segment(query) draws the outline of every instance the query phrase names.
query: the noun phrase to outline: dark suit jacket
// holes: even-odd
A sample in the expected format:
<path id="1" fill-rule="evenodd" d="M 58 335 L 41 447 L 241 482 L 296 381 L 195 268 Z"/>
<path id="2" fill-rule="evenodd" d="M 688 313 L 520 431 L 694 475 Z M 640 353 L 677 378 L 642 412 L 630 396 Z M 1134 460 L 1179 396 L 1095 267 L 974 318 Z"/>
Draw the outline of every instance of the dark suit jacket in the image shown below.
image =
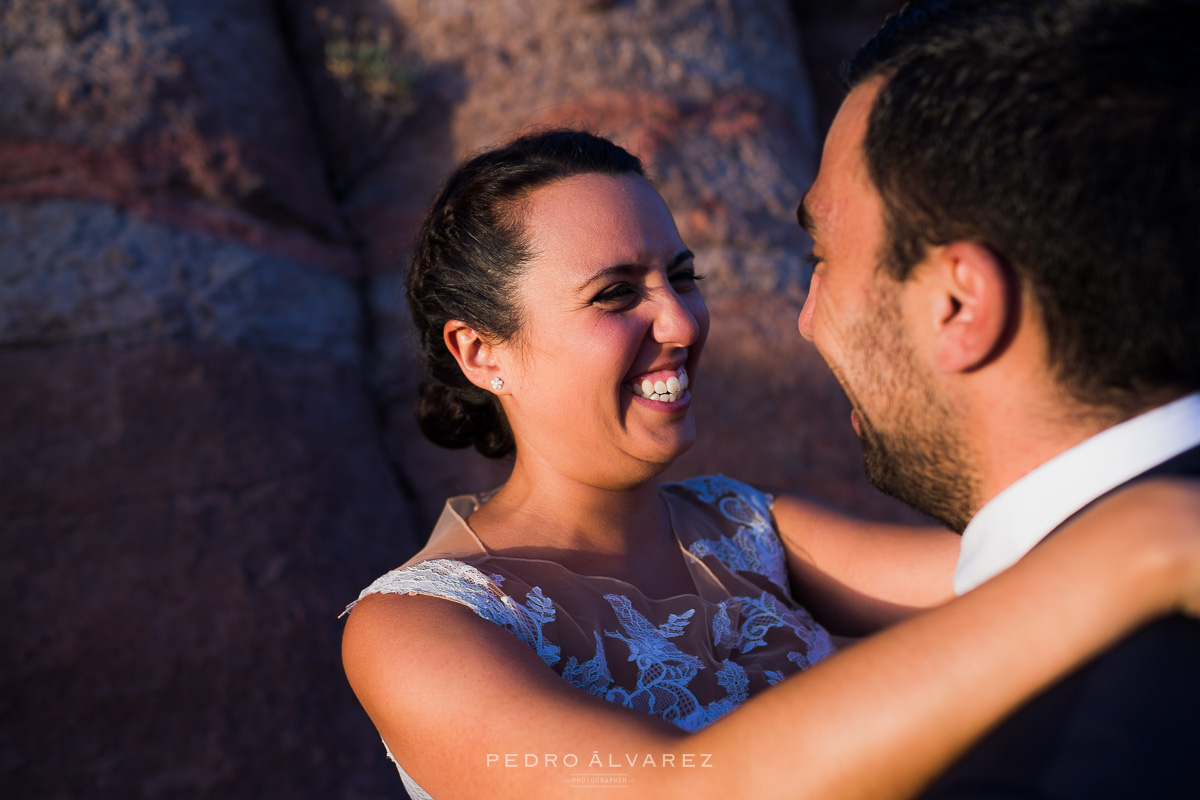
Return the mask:
<path id="1" fill-rule="evenodd" d="M 998 800 L 1002 798 L 1033 798 L 1083 800 L 1200 800 L 1200 622 L 1177 615 L 1150 624 L 1042 694 L 1004 722 L 935 783 L 922 798 L 926 800 Z M 1161 475 L 1200 475 L 1200 448 L 1194 448 L 1137 478 Z"/>

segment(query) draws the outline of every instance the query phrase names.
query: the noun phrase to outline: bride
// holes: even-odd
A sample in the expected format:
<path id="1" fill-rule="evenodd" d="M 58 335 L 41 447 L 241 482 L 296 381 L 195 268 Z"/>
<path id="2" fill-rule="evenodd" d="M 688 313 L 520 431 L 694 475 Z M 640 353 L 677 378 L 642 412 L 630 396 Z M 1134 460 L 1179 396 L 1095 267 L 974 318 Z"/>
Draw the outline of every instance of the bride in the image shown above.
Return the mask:
<path id="1" fill-rule="evenodd" d="M 1200 538 L 1193 530 L 1200 497 L 1188 484 L 1147 483 L 1117 495 L 1074 522 L 1009 571 L 959 599 L 950 600 L 958 536 L 948 531 L 854 521 L 787 494 L 770 494 L 719 475 L 660 485 L 654 479 L 693 444 L 692 391 L 704 391 L 700 360 L 709 325 L 693 257 L 636 158 L 607 140 L 580 131 L 554 131 L 525 137 L 460 164 L 436 197 L 418 236 L 406 286 L 430 378 L 422 388 L 417 411 L 425 436 L 446 447 L 474 446 L 489 457 L 514 456 L 512 476 L 494 492 L 450 499 L 426 547 L 364 590 L 347 623 L 342 651 L 347 675 L 414 798 L 560 798 L 573 786 L 619 785 L 629 798 L 836 798 L 912 796 L 1011 710 L 1103 648 L 1156 616 L 1200 606 Z M 800 595 L 847 629 L 882 631 L 837 653 L 828 631 L 793 598 Z M 1148 528 L 1143 494 L 1152 493 L 1159 518 Z M 1125 523 L 1135 507 L 1141 528 L 1134 537 Z"/>

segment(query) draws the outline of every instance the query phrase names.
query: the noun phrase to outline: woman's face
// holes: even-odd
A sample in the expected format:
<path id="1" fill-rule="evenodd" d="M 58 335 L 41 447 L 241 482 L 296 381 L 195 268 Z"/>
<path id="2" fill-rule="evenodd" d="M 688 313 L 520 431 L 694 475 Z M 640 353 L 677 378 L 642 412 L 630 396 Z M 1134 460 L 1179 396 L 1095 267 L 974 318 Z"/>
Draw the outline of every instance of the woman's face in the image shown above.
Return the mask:
<path id="1" fill-rule="evenodd" d="M 667 207 L 647 181 L 634 175 L 613 176 L 590 174 L 563 179 L 532 193 L 523 207 L 527 239 L 534 254 L 518 286 L 523 325 L 514 342 L 497 350 L 505 370 L 504 408 L 517 439 L 518 459 L 532 459 L 582 482 L 614 488 L 633 486 L 652 478 L 692 445 L 695 435 L 690 388 L 709 325 L 708 311 L 699 293 L 691 252 L 683 245 Z"/>

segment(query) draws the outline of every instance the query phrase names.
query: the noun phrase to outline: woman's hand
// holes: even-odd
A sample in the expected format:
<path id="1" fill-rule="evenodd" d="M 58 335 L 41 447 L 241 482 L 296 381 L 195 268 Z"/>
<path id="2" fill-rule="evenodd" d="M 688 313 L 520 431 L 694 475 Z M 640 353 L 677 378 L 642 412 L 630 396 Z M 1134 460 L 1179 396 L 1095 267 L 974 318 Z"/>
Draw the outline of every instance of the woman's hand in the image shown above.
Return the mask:
<path id="1" fill-rule="evenodd" d="M 1119 491 L 1097 503 L 1062 529 L 1061 537 L 1090 536 L 1093 540 L 1082 545 L 1094 548 L 1109 547 L 1128 550 L 1130 568 L 1144 572 L 1146 587 L 1152 591 L 1149 602 L 1164 613 L 1176 611 L 1200 618 L 1200 480 L 1166 478 L 1141 481 Z"/>

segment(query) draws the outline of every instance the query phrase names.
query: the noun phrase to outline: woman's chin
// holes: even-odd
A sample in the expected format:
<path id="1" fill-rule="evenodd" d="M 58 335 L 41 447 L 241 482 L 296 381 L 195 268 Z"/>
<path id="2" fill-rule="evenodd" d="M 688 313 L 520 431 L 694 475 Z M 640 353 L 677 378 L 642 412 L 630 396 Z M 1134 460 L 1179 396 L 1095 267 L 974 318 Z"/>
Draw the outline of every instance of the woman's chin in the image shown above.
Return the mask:
<path id="1" fill-rule="evenodd" d="M 643 459 L 651 463 L 660 464 L 662 469 L 668 468 L 679 458 L 692 449 L 696 439 L 696 433 L 694 421 L 689 413 L 686 418 L 672 431 L 670 436 L 665 436 L 655 441 L 648 449 Z"/>

